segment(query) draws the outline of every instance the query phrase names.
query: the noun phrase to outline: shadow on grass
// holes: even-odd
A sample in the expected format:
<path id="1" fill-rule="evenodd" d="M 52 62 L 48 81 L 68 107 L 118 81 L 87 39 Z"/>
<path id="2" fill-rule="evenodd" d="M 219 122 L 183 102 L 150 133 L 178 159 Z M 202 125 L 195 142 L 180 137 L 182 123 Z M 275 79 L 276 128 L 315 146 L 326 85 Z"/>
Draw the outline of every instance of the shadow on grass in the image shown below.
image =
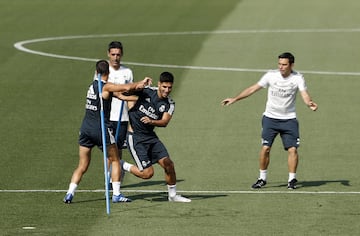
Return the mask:
<path id="1" fill-rule="evenodd" d="M 133 201 L 141 200 L 145 201 L 154 202 L 166 202 L 168 201 L 168 197 L 167 192 L 159 193 L 141 193 L 129 196 Z M 183 196 L 191 199 L 192 201 L 197 200 L 203 200 L 213 198 L 226 197 L 229 195 L 223 194 L 214 194 L 208 195 L 204 194 L 192 195 L 186 195 L 180 194 Z M 91 199 L 81 200 L 76 200 L 71 203 L 71 204 L 90 203 L 90 202 L 105 201 L 105 196 L 102 198 Z"/>
<path id="2" fill-rule="evenodd" d="M 76 204 L 87 203 L 100 201 L 104 201 L 106 200 L 105 196 L 102 198 L 90 199 L 82 200 L 78 200 L 74 198 L 74 201 L 70 202 L 72 203 L 68 205 L 71 205 Z M 110 200 L 111 202 L 111 199 Z"/>
<path id="3" fill-rule="evenodd" d="M 149 180 L 145 180 L 138 183 L 125 185 L 125 184 L 120 187 L 123 189 L 140 187 L 153 186 L 166 186 L 165 180 L 153 181 Z M 177 183 L 185 181 L 183 180 L 177 180 Z"/>
<path id="4" fill-rule="evenodd" d="M 140 190 L 133 195 L 129 195 L 129 196 L 133 201 L 140 200 L 148 201 L 153 202 L 167 202 L 168 200 L 168 196 L 167 191 L 166 184 L 163 180 L 161 181 L 145 181 L 134 184 L 125 185 L 121 187 L 121 189 L 125 189 L 142 187 L 151 186 L 161 186 L 164 188 L 163 191 L 151 192 L 151 190 L 148 191 L 150 192 L 141 192 L 141 190 Z M 180 193 L 178 193 L 185 197 L 187 197 L 191 199 L 192 200 L 202 200 L 212 198 L 222 197 L 226 197 L 229 195 L 223 194 L 206 194 L 188 195 Z M 70 204 L 86 203 L 99 201 L 103 201 L 105 200 L 105 196 L 102 198 L 91 199 L 83 200 L 78 200 L 74 199 L 74 201 Z M 183 180 L 177 180 L 177 183 L 185 181 Z M 110 197 L 111 199 L 111 195 L 110 193 Z"/>
<path id="5" fill-rule="evenodd" d="M 168 197 L 167 192 L 163 192 L 165 193 L 141 193 L 136 195 L 132 195 L 130 198 L 135 201 L 136 200 L 142 200 L 154 202 L 166 202 L 168 201 Z M 211 198 L 226 197 L 228 196 L 224 194 L 207 194 L 209 195 L 203 194 L 194 195 L 180 194 L 183 196 L 191 199 L 192 201 L 197 200 L 202 200 Z"/>
<path id="6" fill-rule="evenodd" d="M 349 180 L 319 180 L 315 181 L 299 181 L 297 184 L 297 188 L 306 187 L 316 187 L 325 185 L 329 183 L 339 183 L 344 186 L 350 186 Z M 285 187 L 288 185 L 286 184 L 280 184 L 273 187 Z"/>

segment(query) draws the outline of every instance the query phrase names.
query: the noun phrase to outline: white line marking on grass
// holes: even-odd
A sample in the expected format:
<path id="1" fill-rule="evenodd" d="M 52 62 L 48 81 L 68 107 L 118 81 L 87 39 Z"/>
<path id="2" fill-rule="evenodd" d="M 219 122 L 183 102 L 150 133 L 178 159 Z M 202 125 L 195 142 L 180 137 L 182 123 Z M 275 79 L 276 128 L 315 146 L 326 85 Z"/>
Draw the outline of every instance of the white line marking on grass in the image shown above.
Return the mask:
<path id="1" fill-rule="evenodd" d="M 34 43 L 44 42 L 48 41 L 65 40 L 73 39 L 94 38 L 121 37 L 136 37 L 159 36 L 194 35 L 217 34 L 246 34 L 269 33 L 356 33 L 360 32 L 360 28 L 340 29 L 287 29 L 261 30 L 229 30 L 207 31 L 195 31 L 173 32 L 159 32 L 137 33 L 111 34 L 93 35 L 80 35 L 53 37 L 34 39 L 17 42 L 13 46 L 19 50 L 27 53 L 56 58 L 73 60 L 88 61 L 96 61 L 100 59 L 69 56 L 49 53 L 28 49 L 23 45 Z M 196 66 L 179 65 L 157 64 L 134 62 L 124 62 L 124 64 L 148 67 L 175 68 L 185 69 L 202 70 L 228 71 L 241 72 L 266 72 L 268 69 L 258 69 L 238 68 L 218 67 Z M 359 76 L 360 72 L 342 72 L 320 71 L 301 71 L 302 73 L 307 74 L 335 75 L 352 76 Z"/>
<path id="2" fill-rule="evenodd" d="M 193 194 L 209 194 L 213 195 L 222 194 L 334 194 L 351 195 L 355 195 L 360 194 L 360 192 L 356 191 L 302 191 L 294 190 L 282 191 L 260 190 L 243 190 L 245 191 L 237 190 L 188 190 L 176 191 L 180 193 Z M 44 190 L 0 190 L 0 193 L 34 193 L 38 192 L 45 193 L 66 193 L 67 190 L 48 190 L 42 189 Z M 164 193 L 168 192 L 164 190 L 143 190 L 139 189 L 135 190 L 130 190 L 122 189 L 121 192 L 134 193 Z M 97 189 L 93 190 L 78 190 L 75 192 L 90 192 L 94 193 L 99 192 L 105 192 L 105 189 Z"/>

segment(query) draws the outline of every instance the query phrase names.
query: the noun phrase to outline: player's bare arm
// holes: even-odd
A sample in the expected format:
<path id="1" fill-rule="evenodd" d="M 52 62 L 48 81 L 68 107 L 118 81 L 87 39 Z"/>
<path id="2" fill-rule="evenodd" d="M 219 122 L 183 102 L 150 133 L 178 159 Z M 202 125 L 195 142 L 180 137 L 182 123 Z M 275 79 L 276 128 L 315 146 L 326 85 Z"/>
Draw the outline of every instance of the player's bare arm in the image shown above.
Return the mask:
<path id="1" fill-rule="evenodd" d="M 165 112 L 163 115 L 161 120 L 154 120 L 146 116 L 143 117 L 139 120 L 142 122 L 146 124 L 148 124 L 159 127 L 166 127 L 170 121 L 172 117 L 169 113 Z"/>
<path id="2" fill-rule="evenodd" d="M 300 93 L 304 102 L 312 111 L 316 111 L 318 109 L 318 105 L 313 101 L 312 100 L 308 92 L 305 90 L 306 91 L 301 91 Z"/>
<path id="3" fill-rule="evenodd" d="M 255 84 L 249 87 L 244 90 L 238 95 L 237 96 L 232 98 L 227 98 L 225 99 L 220 103 L 224 106 L 228 106 L 234 103 L 251 95 L 256 92 L 262 88 L 259 84 Z"/>
<path id="4" fill-rule="evenodd" d="M 126 92 L 128 93 L 135 90 L 141 90 L 145 88 L 146 86 L 150 86 L 152 82 L 152 79 L 149 77 L 145 77 L 143 80 L 135 83 L 126 84 L 122 84 L 106 83 L 103 88 L 103 98 L 107 99 L 109 97 L 109 93 L 112 92 L 118 92 L 122 93 Z"/>
<path id="5" fill-rule="evenodd" d="M 129 102 L 130 101 L 136 101 L 138 100 L 138 96 L 134 95 L 129 95 L 128 93 L 114 92 L 113 95 L 121 100 Z"/>

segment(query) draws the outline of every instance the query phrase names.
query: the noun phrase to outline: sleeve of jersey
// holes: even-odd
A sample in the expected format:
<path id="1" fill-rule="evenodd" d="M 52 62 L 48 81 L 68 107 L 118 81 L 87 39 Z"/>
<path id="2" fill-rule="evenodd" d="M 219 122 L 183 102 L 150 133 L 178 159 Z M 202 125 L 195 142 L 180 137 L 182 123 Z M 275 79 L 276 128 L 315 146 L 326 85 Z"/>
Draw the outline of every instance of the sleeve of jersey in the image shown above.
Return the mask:
<path id="1" fill-rule="evenodd" d="M 299 75 L 298 81 L 298 85 L 299 91 L 303 91 L 307 90 L 307 88 L 305 80 L 303 76 L 301 75 Z"/>
<path id="2" fill-rule="evenodd" d="M 168 98 L 169 104 L 167 112 L 168 113 L 171 115 L 173 115 L 173 114 L 175 110 L 175 104 L 174 100 L 173 100 L 170 98 Z"/>
<path id="3" fill-rule="evenodd" d="M 263 75 L 259 81 L 258 80 L 257 84 L 264 88 L 267 88 L 269 84 L 269 82 L 270 72 L 267 72 L 267 73 Z"/>
<path id="4" fill-rule="evenodd" d="M 132 71 L 130 69 L 129 76 L 129 82 L 132 83 L 134 82 L 133 75 Z"/>

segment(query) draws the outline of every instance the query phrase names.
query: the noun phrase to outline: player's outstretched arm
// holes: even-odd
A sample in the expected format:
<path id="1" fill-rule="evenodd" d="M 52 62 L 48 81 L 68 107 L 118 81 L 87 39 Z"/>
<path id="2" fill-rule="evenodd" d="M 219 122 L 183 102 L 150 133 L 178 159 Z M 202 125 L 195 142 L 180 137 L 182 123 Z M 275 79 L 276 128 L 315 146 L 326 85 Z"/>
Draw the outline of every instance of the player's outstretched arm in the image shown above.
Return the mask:
<path id="1" fill-rule="evenodd" d="M 143 80 L 138 82 L 126 84 L 122 84 L 106 83 L 103 88 L 103 92 L 119 92 L 121 93 L 128 92 L 128 93 L 135 90 L 140 90 L 146 87 L 147 86 L 151 85 L 152 81 L 153 80 L 149 77 L 145 77 Z"/>
<path id="2" fill-rule="evenodd" d="M 234 103 L 251 95 L 256 92 L 262 88 L 259 84 L 255 84 L 249 87 L 244 90 L 239 94 L 235 97 L 231 98 L 227 98 L 222 101 L 221 104 L 224 106 L 228 106 Z"/>
<path id="3" fill-rule="evenodd" d="M 136 101 L 138 100 L 138 96 L 129 94 L 125 94 L 120 92 L 114 92 L 113 95 L 119 99 L 125 101 Z"/>

